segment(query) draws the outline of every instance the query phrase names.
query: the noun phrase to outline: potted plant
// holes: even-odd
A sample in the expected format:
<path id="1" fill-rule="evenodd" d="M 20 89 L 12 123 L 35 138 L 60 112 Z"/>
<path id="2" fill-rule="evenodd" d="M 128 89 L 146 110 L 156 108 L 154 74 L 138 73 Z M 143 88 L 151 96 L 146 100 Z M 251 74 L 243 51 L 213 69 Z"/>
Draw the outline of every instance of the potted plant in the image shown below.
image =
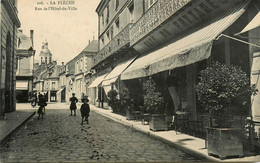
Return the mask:
<path id="1" fill-rule="evenodd" d="M 165 130 L 169 129 L 167 127 L 166 117 L 164 113 L 165 109 L 164 110 L 165 105 L 165 101 L 160 91 L 156 88 L 156 84 L 154 80 L 150 77 L 148 77 L 150 78 L 143 83 L 144 95 L 144 106 L 148 113 L 150 113 L 151 117 L 150 122 L 150 130 L 157 131 L 161 130 Z"/>
<path id="2" fill-rule="evenodd" d="M 242 156 L 243 154 L 243 147 L 241 137 L 241 130 L 242 118 L 240 118 L 240 122 L 235 120 L 235 116 L 247 116 L 249 111 L 250 103 L 250 97 L 255 91 L 251 86 L 250 88 L 249 80 L 245 72 L 244 72 L 238 67 L 230 65 L 225 65 L 215 62 L 205 69 L 200 72 L 199 82 L 197 84 L 195 89 L 197 94 L 198 100 L 204 111 L 208 113 L 211 118 L 216 125 L 211 127 L 207 129 L 207 139 L 208 153 L 217 155 L 221 158 L 225 158 L 227 156 L 231 156 L 235 155 Z M 240 123 L 240 127 L 236 126 Z"/>
<path id="3" fill-rule="evenodd" d="M 119 113 L 121 105 L 120 106 L 120 101 L 117 97 L 118 93 L 117 91 L 112 89 L 112 91 L 111 89 L 108 93 L 109 103 L 109 105 L 112 109 L 114 113 Z"/>
<path id="4" fill-rule="evenodd" d="M 129 120 L 133 120 L 135 119 L 134 112 L 135 110 L 134 99 L 131 97 L 130 92 L 129 90 L 123 82 L 122 81 L 121 91 L 120 96 L 121 94 L 121 103 L 125 110 L 126 114 L 126 119 Z"/>

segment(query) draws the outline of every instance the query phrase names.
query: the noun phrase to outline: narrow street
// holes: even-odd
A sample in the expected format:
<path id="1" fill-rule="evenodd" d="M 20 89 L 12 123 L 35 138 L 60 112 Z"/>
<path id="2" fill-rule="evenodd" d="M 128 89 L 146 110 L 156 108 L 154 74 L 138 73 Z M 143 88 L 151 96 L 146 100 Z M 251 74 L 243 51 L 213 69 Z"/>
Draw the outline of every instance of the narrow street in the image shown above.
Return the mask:
<path id="1" fill-rule="evenodd" d="M 169 162 L 192 161 L 200 161 L 162 142 L 111 120 L 98 114 L 93 111 L 90 112 L 89 124 L 80 125 L 81 119 L 79 109 L 77 111 L 77 116 L 69 116 L 70 113 L 67 105 L 63 104 L 49 104 L 46 110 L 46 114 L 44 118 L 39 120 L 36 114 L 32 119 L 13 135 L 11 139 L 4 145 L 0 149 L 1 154 L 0 161 L 20 162 L 39 161 L 47 162 L 70 161 L 92 161 L 90 162 L 97 161 L 105 162 L 110 161 L 117 162 L 145 162 L 149 161 L 154 162 Z"/>

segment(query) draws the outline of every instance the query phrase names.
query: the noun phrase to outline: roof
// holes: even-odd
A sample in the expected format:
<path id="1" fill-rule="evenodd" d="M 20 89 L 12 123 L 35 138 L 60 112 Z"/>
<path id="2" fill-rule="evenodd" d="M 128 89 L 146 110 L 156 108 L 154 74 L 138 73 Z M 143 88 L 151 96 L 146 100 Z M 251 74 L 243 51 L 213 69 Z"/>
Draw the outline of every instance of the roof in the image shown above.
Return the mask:
<path id="1" fill-rule="evenodd" d="M 18 31 L 17 34 L 18 44 L 18 48 L 17 48 L 18 50 L 22 49 L 26 49 L 27 50 L 32 47 L 32 42 L 31 38 L 25 35 L 20 31 Z"/>
<path id="2" fill-rule="evenodd" d="M 90 43 L 82 52 L 98 52 L 98 40 L 94 40 L 91 42 Z"/>
<path id="3" fill-rule="evenodd" d="M 98 42 L 97 40 L 93 40 L 93 41 L 89 43 L 81 53 L 72 59 L 68 62 L 65 64 L 68 65 L 69 71 L 70 73 L 74 73 L 75 71 L 75 64 L 76 60 L 84 55 L 84 53 L 97 53 L 98 51 Z"/>

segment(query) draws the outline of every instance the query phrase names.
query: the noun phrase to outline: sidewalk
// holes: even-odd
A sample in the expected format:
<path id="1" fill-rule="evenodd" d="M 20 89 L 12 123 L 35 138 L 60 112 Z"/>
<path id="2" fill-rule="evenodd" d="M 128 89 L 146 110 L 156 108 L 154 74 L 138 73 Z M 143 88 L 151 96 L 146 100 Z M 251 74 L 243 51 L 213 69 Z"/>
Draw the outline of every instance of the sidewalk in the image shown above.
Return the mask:
<path id="1" fill-rule="evenodd" d="M 16 111 L 11 113 L 6 113 L 6 120 L 0 119 L 0 145 L 1 145 L 6 141 L 7 141 L 10 136 L 21 126 L 29 120 L 35 113 L 35 111 L 33 110 L 26 110 L 20 109 Z"/>
<path id="2" fill-rule="evenodd" d="M 93 105 L 91 105 L 91 110 L 92 110 L 100 114 L 118 122 L 122 124 L 152 136 L 174 146 L 176 148 L 204 161 L 208 161 L 221 162 L 223 161 L 228 162 L 226 161 L 233 162 L 253 162 L 260 161 L 260 155 L 241 158 L 236 158 L 220 160 L 220 159 L 210 156 L 208 156 L 207 150 L 205 147 L 205 140 L 188 135 L 184 134 L 177 133 L 173 130 L 167 131 L 162 131 L 154 132 L 149 129 L 149 125 L 142 125 L 140 121 L 132 121 L 126 120 L 126 117 L 116 114 L 112 113 L 112 111 L 99 108 Z"/>

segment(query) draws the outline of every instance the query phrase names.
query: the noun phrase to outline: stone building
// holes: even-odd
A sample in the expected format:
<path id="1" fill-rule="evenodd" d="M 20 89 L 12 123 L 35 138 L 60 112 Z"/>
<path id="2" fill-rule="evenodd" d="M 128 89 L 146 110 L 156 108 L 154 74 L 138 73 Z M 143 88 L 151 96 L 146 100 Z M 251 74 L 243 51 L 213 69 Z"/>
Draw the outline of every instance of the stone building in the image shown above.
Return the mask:
<path id="1" fill-rule="evenodd" d="M 16 98 L 17 102 L 28 102 L 30 96 L 33 92 L 33 70 L 34 60 L 35 50 L 33 50 L 33 30 L 30 31 L 30 37 L 24 35 L 22 30 L 19 30 L 17 34 L 18 43 L 17 48 L 17 62 L 16 81 Z"/>
<path id="2" fill-rule="evenodd" d="M 15 89 L 17 60 L 16 56 L 17 40 L 17 30 L 20 26 L 20 22 L 17 15 L 18 11 L 17 10 L 17 0 L 1 0 L 0 6 L 1 10 L 0 9 L 1 19 L 1 30 L 0 28 L 1 35 L 0 44 L 1 48 L 0 67 L 1 67 L 0 74 L 0 91 L 1 89 L 0 96 L 0 100 L 1 114 L 4 114 L 6 112 L 11 112 L 16 110 L 15 101 L 16 103 L 15 96 Z"/>
<path id="3" fill-rule="evenodd" d="M 194 87 L 198 80 L 199 72 L 212 62 L 217 61 L 228 65 L 230 64 L 240 66 L 250 77 L 252 54 L 249 49 L 249 45 L 229 38 L 221 34 L 232 36 L 242 30 L 257 12 L 257 5 L 254 1 L 242 0 L 227 1 L 217 0 L 148 0 L 136 1 L 132 0 L 118 1 L 101 1 L 96 10 L 99 17 L 99 50 L 98 54 L 94 59 L 94 64 L 93 68 L 96 72 L 96 76 L 102 77 L 102 80 L 97 80 L 95 85 L 98 90 L 98 100 L 102 102 L 107 102 L 106 93 L 111 89 L 115 89 L 120 93 L 120 82 L 124 82 L 131 87 L 136 106 L 136 108 L 143 105 L 142 94 L 142 85 L 144 81 L 150 77 L 154 79 L 157 85 L 161 88 L 168 104 L 167 114 L 171 116 L 179 111 L 187 114 L 187 120 L 195 123 L 192 125 L 199 125 L 203 112 L 198 103 Z M 248 41 L 248 37 L 246 33 L 243 40 Z M 253 14 L 251 8 L 255 9 Z"/>
<path id="4" fill-rule="evenodd" d="M 90 79 L 86 77 L 90 72 L 90 70 L 93 64 L 93 57 L 96 55 L 98 47 L 97 40 L 92 40 L 82 51 L 82 52 L 75 57 L 70 61 L 68 62 L 66 66 L 67 86 L 68 88 L 66 90 L 67 101 L 69 101 L 69 98 L 73 92 L 77 98 L 80 99 L 85 95 L 89 94 L 87 90 L 88 85 L 89 87 Z"/>
<path id="5" fill-rule="evenodd" d="M 65 67 L 64 62 L 62 62 L 62 64 L 60 68 L 59 81 L 58 85 L 59 91 L 55 94 L 57 94 L 57 102 L 66 102 L 66 74 L 65 76 L 66 72 L 66 65 Z"/>
<path id="6" fill-rule="evenodd" d="M 40 63 L 35 70 L 34 75 L 35 76 L 34 83 L 34 90 L 35 92 L 45 94 L 48 102 L 57 102 L 57 96 L 56 94 L 59 90 L 59 77 L 60 71 L 61 66 L 56 64 L 58 63 L 56 61 L 52 61 L 52 54 L 48 48 L 48 43 L 46 40 L 44 43 L 43 41 L 42 49 L 40 53 L 40 58 L 41 62 Z"/>
<path id="7" fill-rule="evenodd" d="M 130 30 L 134 23 L 141 17 L 144 12 L 143 1 L 139 1 L 121 0 L 110 1 L 102 0 L 98 6 L 96 10 L 98 17 L 98 41 L 99 51 L 96 57 L 94 57 L 94 64 L 92 68 L 95 72 L 92 76 L 93 79 L 90 88 L 93 89 L 95 93 L 91 95 L 91 99 L 95 99 L 96 105 L 103 107 L 107 107 L 108 101 L 107 94 L 109 90 L 114 89 L 119 89 L 119 85 L 118 78 L 122 72 L 134 59 L 137 55 L 136 51 L 130 47 Z M 104 79 L 106 82 L 101 83 Z"/>

